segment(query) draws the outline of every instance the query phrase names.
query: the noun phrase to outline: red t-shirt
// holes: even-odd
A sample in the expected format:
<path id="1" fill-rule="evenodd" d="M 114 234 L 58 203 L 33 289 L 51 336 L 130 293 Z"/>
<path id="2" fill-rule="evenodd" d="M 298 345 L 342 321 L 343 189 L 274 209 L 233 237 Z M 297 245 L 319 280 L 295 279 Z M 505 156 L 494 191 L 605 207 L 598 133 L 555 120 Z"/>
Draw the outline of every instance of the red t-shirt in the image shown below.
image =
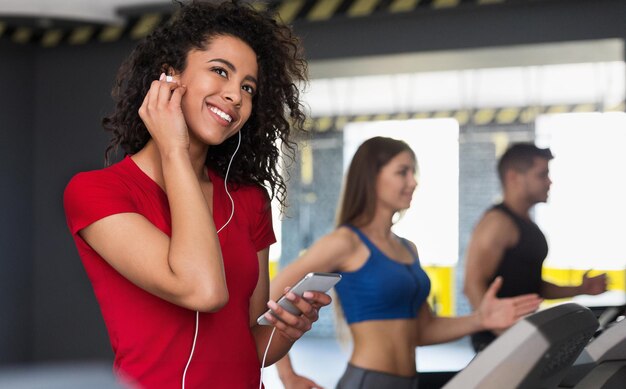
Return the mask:
<path id="1" fill-rule="evenodd" d="M 68 225 L 100 306 L 115 356 L 114 367 L 117 372 L 146 388 L 180 388 L 184 369 L 190 355 L 195 329 L 195 312 L 170 303 L 139 288 L 116 271 L 81 238 L 78 232 L 92 223 L 110 215 L 131 212 L 141 214 L 167 235 L 171 235 L 171 218 L 166 193 L 136 165 L 129 156 L 120 162 L 104 169 L 77 174 L 69 183 L 64 193 L 64 204 Z M 219 234 L 229 295 L 229 303 L 216 313 L 200 313 L 198 336 L 193 357 L 186 376 L 185 388 L 257 388 L 259 383 L 260 367 L 256 347 L 249 325 L 249 310 L 250 298 L 258 282 L 258 252 L 276 241 L 273 231 L 267 193 L 258 187 L 240 186 L 237 190 L 229 189 L 235 204 L 234 217 Z M 230 217 L 231 205 L 224 188 L 224 180 L 208 169 L 209 176 L 213 184 L 213 217 L 218 230 Z"/>

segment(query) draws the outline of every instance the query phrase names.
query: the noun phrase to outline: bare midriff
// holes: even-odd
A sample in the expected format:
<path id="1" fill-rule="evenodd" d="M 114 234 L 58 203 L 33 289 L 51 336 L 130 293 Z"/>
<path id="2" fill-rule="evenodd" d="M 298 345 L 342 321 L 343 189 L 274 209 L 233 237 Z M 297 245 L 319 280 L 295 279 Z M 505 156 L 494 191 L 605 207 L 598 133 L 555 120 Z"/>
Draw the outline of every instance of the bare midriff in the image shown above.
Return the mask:
<path id="1" fill-rule="evenodd" d="M 374 320 L 351 324 L 350 328 L 353 339 L 353 350 L 350 360 L 351 364 L 358 367 L 406 377 L 413 377 L 416 373 L 416 353 L 415 349 L 417 345 L 417 319 L 394 319 L 392 320 Z"/>

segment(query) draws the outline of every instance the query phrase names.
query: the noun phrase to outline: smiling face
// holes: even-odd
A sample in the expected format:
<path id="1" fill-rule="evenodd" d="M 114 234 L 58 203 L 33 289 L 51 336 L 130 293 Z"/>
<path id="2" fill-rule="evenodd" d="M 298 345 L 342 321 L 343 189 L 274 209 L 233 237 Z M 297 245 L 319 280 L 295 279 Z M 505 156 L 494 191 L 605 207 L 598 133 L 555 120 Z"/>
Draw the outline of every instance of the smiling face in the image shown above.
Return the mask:
<path id="1" fill-rule="evenodd" d="M 181 102 L 182 110 L 188 127 L 191 142 L 207 145 L 217 145 L 238 132 L 251 115 L 253 97 L 257 90 L 258 68 L 255 51 L 243 41 L 232 36 L 215 36 L 205 50 L 191 50 L 188 54 L 185 68 L 175 79 L 187 88 Z"/>
<path id="2" fill-rule="evenodd" d="M 394 212 L 409 209 L 413 194 L 417 186 L 416 173 L 416 162 L 412 154 L 408 151 L 403 151 L 391 159 L 388 163 L 383 166 L 378 174 L 376 183 L 377 199 L 377 207 L 382 207 L 389 208 Z"/>

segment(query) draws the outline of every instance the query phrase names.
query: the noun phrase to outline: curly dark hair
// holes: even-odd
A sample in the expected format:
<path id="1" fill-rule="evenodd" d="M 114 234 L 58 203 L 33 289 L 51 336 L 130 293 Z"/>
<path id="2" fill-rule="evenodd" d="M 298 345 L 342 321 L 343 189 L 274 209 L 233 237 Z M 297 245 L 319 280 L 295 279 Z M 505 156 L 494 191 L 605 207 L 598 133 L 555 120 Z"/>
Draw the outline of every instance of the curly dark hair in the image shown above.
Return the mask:
<path id="1" fill-rule="evenodd" d="M 268 12 L 255 10 L 250 5 L 227 1 L 220 4 L 194 0 L 187 3 L 179 3 L 180 8 L 170 22 L 157 29 L 140 42 L 119 69 L 112 94 L 116 104 L 115 111 L 102 120 L 103 127 L 114 134 L 105 153 L 107 164 L 111 156 L 121 145 L 125 155 L 137 153 L 150 140 L 150 135 L 138 114 L 138 110 L 152 82 L 169 67 L 181 72 L 185 69 L 187 54 L 194 49 L 205 49 L 216 36 L 232 36 L 240 39 L 249 45 L 257 55 L 258 69 L 258 83 L 257 92 L 253 99 L 251 116 L 240 131 L 244 132 L 239 150 L 229 172 L 228 182 L 235 184 L 268 186 L 271 198 L 279 199 L 281 206 L 285 207 L 286 184 L 277 167 L 282 152 L 275 142 L 279 139 L 288 162 L 294 161 L 296 144 L 289 139 L 292 128 L 298 132 L 304 131 L 305 114 L 300 99 L 297 84 L 307 82 L 307 67 L 299 40 L 288 26 L 279 23 Z M 231 156 L 236 147 L 237 137 L 231 137 L 218 146 L 212 146 L 204 164 L 224 177 Z"/>

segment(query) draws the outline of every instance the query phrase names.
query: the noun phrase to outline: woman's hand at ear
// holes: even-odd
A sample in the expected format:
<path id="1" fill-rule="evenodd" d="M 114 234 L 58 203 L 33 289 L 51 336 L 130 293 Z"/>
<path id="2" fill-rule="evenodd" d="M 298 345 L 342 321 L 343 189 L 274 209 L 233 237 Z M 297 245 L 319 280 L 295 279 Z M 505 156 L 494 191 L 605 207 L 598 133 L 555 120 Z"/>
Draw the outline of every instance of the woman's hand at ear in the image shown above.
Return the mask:
<path id="1" fill-rule="evenodd" d="M 177 81 L 167 82 L 164 72 L 158 80 L 153 81 L 138 111 L 139 115 L 157 146 L 160 151 L 165 154 L 173 150 L 182 149 L 189 150 L 189 135 L 185 119 L 182 111 L 181 104 L 182 97 L 186 91 L 186 87 L 181 85 Z"/>

